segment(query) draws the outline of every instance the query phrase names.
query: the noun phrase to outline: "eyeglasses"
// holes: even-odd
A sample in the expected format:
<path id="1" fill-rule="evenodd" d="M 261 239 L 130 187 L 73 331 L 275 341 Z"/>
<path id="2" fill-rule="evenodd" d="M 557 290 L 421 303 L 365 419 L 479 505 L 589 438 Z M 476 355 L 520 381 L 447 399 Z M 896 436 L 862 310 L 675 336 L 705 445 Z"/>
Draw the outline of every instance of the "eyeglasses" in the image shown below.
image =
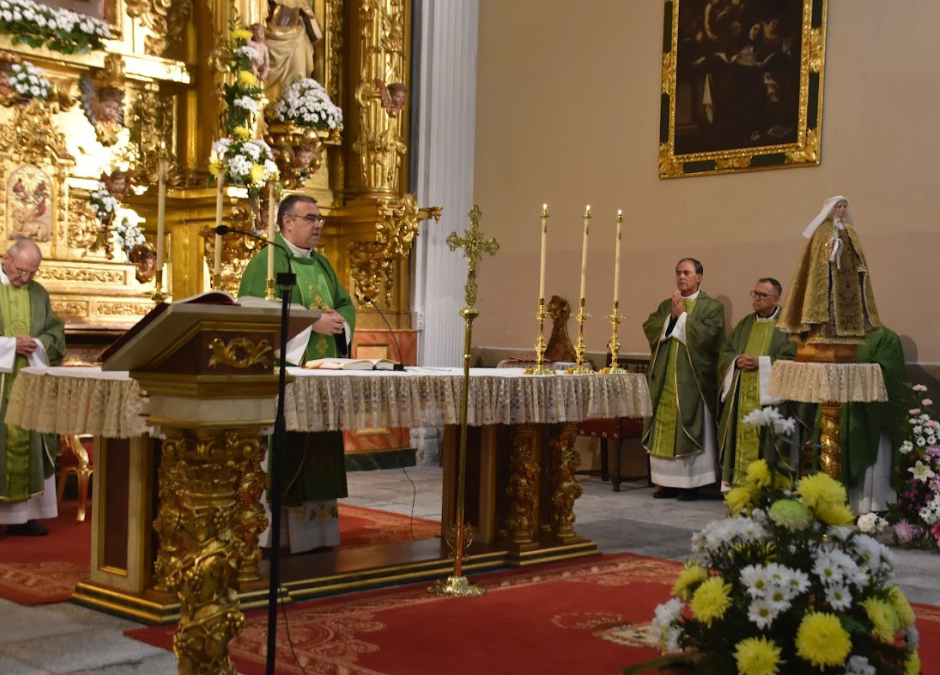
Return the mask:
<path id="1" fill-rule="evenodd" d="M 11 262 L 10 261 L 10 266 L 18 278 L 23 278 L 30 279 L 34 277 L 38 272 L 38 268 L 34 270 L 25 270 L 18 267 Z"/>
<path id="2" fill-rule="evenodd" d="M 296 214 L 288 214 L 290 217 L 303 219 L 313 224 L 321 223 L 325 220 L 318 214 L 310 214 L 299 216 Z"/>
<path id="3" fill-rule="evenodd" d="M 776 294 L 772 294 L 756 291 L 750 291 L 750 297 L 755 299 L 759 299 L 763 300 L 772 297 L 776 297 Z"/>

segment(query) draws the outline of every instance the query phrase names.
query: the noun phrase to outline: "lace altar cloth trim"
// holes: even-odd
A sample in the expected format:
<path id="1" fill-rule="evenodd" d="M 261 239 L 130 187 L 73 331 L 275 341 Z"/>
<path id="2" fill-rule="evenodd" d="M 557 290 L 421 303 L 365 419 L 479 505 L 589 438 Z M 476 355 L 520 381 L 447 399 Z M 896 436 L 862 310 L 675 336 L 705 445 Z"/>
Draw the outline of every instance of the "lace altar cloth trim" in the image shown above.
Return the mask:
<path id="1" fill-rule="evenodd" d="M 297 377 L 286 389 L 285 412 L 287 428 L 298 431 L 352 430 L 385 427 L 424 427 L 459 423 L 463 378 L 461 369 L 409 368 L 407 372 L 317 371 L 289 368 L 288 373 Z M 470 369 L 467 420 L 469 425 L 577 422 L 590 419 L 649 416 L 651 412 L 649 392 L 644 374 L 525 376 L 521 369 Z M 25 368 L 17 376 L 8 405 L 6 422 L 39 432 L 62 434 L 86 434 L 114 438 L 130 438 L 146 432 L 143 398 L 138 383 L 125 372 L 104 372 L 97 368 L 62 367 L 49 369 Z"/>
<path id="2" fill-rule="evenodd" d="M 811 363 L 778 360 L 774 363 L 768 385 L 768 394 L 782 399 L 812 403 L 835 402 L 864 402 L 887 401 L 887 395 L 881 368 L 878 364 L 825 363 Z"/>

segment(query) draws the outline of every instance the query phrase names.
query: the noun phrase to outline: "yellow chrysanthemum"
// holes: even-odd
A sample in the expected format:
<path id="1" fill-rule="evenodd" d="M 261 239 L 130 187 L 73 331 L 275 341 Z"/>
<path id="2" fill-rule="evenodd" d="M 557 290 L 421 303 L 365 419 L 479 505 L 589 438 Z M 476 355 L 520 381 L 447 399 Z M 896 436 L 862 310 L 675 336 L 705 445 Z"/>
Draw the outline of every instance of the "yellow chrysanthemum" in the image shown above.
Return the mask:
<path id="1" fill-rule="evenodd" d="M 238 40 L 247 40 L 251 39 L 252 35 L 251 31 L 244 29 L 237 29 L 232 32 L 232 38 Z"/>
<path id="2" fill-rule="evenodd" d="M 214 160 L 210 162 L 209 168 L 211 176 L 217 176 L 219 169 L 219 160 Z"/>
<path id="3" fill-rule="evenodd" d="M 915 615 L 906 597 L 900 589 L 896 586 L 891 586 L 888 590 L 889 600 L 898 617 L 900 629 L 904 630 L 914 625 L 915 621 Z"/>
<path id="4" fill-rule="evenodd" d="M 739 675 L 777 675 L 778 667 L 781 663 L 781 649 L 776 643 L 762 636 L 744 639 L 736 645 L 735 657 Z"/>
<path id="5" fill-rule="evenodd" d="M 789 530 L 794 532 L 803 530 L 809 527 L 812 521 L 811 517 L 804 504 L 798 500 L 794 499 L 781 499 L 774 502 L 768 510 L 768 517 L 776 524 Z"/>
<path id="6" fill-rule="evenodd" d="M 708 579 L 709 575 L 707 570 L 696 564 L 690 564 L 684 568 L 678 577 L 672 590 L 672 594 L 688 601 L 692 594 L 693 587 L 694 587 Z"/>
<path id="7" fill-rule="evenodd" d="M 732 585 L 725 583 L 721 576 L 712 576 L 700 585 L 693 595 L 689 606 L 694 617 L 710 627 L 714 620 L 722 618 L 727 610 L 731 605 L 730 594 Z"/>
<path id="8" fill-rule="evenodd" d="M 893 642 L 895 633 L 899 626 L 898 617 L 890 605 L 880 599 L 874 598 L 869 598 L 860 603 L 865 609 L 869 619 L 872 621 L 875 635 L 883 642 L 889 643 Z"/>
<path id="9" fill-rule="evenodd" d="M 737 487 L 729 491 L 725 496 L 725 502 L 730 512 L 736 515 L 753 507 L 753 500 L 755 496 L 755 492 L 749 487 L 748 486 Z"/>
<path id="10" fill-rule="evenodd" d="M 792 486 L 792 480 L 791 476 L 780 472 L 774 472 L 773 477 L 773 484 L 774 488 L 782 490 L 789 490 Z"/>
<path id="11" fill-rule="evenodd" d="M 251 183 L 255 185 L 261 185 L 264 181 L 264 167 L 260 164 L 254 163 L 249 171 Z"/>
<path id="12" fill-rule="evenodd" d="M 847 498 L 846 491 L 843 485 L 823 473 L 818 473 L 801 478 L 798 484 L 796 492 L 810 509 L 816 509 L 819 503 L 823 502 L 831 504 L 844 504 Z"/>
<path id="13" fill-rule="evenodd" d="M 832 526 L 837 526 L 848 525 L 854 523 L 856 517 L 851 508 L 845 503 L 835 503 L 819 501 L 816 506 L 815 515 L 821 521 Z"/>
<path id="14" fill-rule="evenodd" d="M 238 81 L 246 86 L 253 87 L 258 85 L 258 78 L 251 71 L 243 70 L 238 72 L 237 77 Z"/>
<path id="15" fill-rule="evenodd" d="M 921 671 L 921 662 L 918 654 L 915 650 L 904 664 L 905 670 L 905 675 L 920 675 Z"/>
<path id="16" fill-rule="evenodd" d="M 232 134 L 238 139 L 243 140 L 247 140 L 250 136 L 250 130 L 246 127 L 242 126 L 238 126 L 232 130 Z"/>
<path id="17" fill-rule="evenodd" d="M 771 475 L 766 461 L 762 459 L 750 463 L 747 467 L 746 472 L 746 485 L 752 486 L 767 487 L 771 484 Z"/>
<path id="18" fill-rule="evenodd" d="M 830 613 L 810 612 L 803 619 L 798 628 L 796 638 L 797 655 L 820 669 L 827 667 L 842 665 L 851 651 L 851 642 L 849 634 L 842 626 L 837 616 Z"/>

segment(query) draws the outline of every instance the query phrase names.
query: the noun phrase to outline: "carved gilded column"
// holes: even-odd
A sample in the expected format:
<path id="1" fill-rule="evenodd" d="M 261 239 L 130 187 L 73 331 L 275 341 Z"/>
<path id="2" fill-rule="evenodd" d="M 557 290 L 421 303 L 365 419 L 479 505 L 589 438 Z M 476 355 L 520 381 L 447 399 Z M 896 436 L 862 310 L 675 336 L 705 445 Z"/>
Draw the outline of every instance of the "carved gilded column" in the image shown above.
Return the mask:
<path id="1" fill-rule="evenodd" d="M 539 520 L 539 506 L 538 499 L 540 483 L 540 470 L 536 426 L 532 424 L 511 426 L 510 478 L 506 492 L 509 499 L 509 505 L 503 535 L 512 548 L 523 550 L 537 547 L 536 537 Z"/>
<path id="2" fill-rule="evenodd" d="M 573 508 L 575 500 L 583 494 L 583 490 L 576 480 L 575 474 L 579 465 L 580 459 L 574 447 L 577 430 L 576 424 L 571 423 L 557 425 L 550 442 L 551 452 L 551 462 L 548 480 L 551 498 L 549 522 L 552 537 L 563 543 L 570 543 L 581 538 L 575 534 L 573 527 L 575 516 Z"/>
<path id="3" fill-rule="evenodd" d="M 243 589 L 247 585 L 260 581 L 259 565 L 262 557 L 259 544 L 260 534 L 267 528 L 268 522 L 261 500 L 264 491 L 268 486 L 268 476 L 263 466 L 266 447 L 265 437 L 250 438 L 246 435 L 236 446 L 237 457 L 240 471 L 236 493 L 237 512 L 234 530 L 241 561 L 237 580 L 239 588 Z"/>

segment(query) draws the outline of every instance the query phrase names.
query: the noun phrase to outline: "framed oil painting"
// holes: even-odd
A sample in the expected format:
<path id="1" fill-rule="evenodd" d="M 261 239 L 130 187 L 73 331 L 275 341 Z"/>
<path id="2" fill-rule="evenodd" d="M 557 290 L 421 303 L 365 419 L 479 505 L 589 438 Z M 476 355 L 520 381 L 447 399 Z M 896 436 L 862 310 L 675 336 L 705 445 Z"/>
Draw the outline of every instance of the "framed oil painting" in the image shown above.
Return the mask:
<path id="1" fill-rule="evenodd" d="M 661 178 L 730 173 L 776 168 L 819 165 L 820 159 L 827 0 L 665 0 L 659 172 Z"/>

